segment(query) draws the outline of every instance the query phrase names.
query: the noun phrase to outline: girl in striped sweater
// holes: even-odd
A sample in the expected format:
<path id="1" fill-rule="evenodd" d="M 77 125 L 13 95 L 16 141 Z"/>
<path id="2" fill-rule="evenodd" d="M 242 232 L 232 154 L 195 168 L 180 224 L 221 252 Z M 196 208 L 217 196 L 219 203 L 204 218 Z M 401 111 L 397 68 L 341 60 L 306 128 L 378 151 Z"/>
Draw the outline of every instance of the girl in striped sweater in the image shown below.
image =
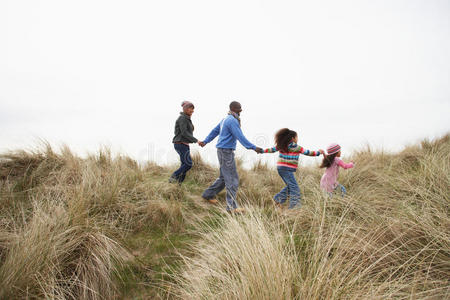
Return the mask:
<path id="1" fill-rule="evenodd" d="M 274 196 L 274 200 L 277 206 L 281 207 L 281 206 L 287 199 L 289 196 L 289 209 L 295 208 L 299 208 L 301 205 L 300 201 L 301 197 L 300 189 L 296 180 L 295 175 L 298 165 L 299 155 L 301 154 L 309 156 L 318 156 L 324 153 L 322 149 L 315 151 L 311 151 L 297 145 L 298 137 L 296 132 L 284 127 L 278 131 L 275 136 L 275 147 L 269 148 L 264 150 L 264 153 L 273 153 L 279 151 L 279 156 L 277 164 L 277 169 L 278 173 L 287 186 Z"/>

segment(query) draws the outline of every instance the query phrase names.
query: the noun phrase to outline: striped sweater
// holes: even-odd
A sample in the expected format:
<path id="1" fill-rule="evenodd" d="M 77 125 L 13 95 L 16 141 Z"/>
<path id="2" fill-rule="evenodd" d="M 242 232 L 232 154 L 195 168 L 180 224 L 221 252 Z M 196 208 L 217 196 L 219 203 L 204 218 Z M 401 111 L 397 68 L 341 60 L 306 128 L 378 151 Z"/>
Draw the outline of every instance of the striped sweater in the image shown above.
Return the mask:
<path id="1" fill-rule="evenodd" d="M 294 172 L 298 167 L 299 155 L 301 154 L 309 156 L 319 156 L 321 152 L 317 151 L 311 151 L 299 146 L 295 143 L 290 143 L 288 147 L 289 152 L 282 152 L 280 151 L 278 160 L 277 164 L 277 168 L 288 168 Z M 264 153 L 273 153 L 278 151 L 279 149 L 275 147 L 264 149 Z"/>

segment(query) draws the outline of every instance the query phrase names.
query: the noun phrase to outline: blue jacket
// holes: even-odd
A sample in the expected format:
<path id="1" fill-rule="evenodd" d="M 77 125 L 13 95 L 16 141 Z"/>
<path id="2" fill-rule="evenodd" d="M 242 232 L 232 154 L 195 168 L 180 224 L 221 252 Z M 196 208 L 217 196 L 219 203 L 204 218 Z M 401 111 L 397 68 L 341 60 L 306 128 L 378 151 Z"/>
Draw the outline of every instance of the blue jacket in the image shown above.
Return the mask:
<path id="1" fill-rule="evenodd" d="M 243 134 L 237 119 L 231 115 L 229 115 L 221 121 L 210 133 L 203 142 L 207 143 L 211 142 L 218 134 L 219 136 L 216 148 L 231 149 L 235 150 L 236 146 L 236 140 L 238 140 L 245 148 L 250 149 L 254 149 L 257 147 L 249 141 L 247 139 Z"/>

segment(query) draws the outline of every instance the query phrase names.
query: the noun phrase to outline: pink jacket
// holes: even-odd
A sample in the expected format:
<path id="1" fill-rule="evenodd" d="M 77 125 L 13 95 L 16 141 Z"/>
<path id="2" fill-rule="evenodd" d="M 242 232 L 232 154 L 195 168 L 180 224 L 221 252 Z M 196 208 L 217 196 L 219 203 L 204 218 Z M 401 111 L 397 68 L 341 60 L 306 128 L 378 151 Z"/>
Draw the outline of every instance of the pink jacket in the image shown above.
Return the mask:
<path id="1" fill-rule="evenodd" d="M 345 169 L 353 168 L 355 164 L 351 163 L 347 163 L 343 162 L 340 158 L 336 157 L 334 161 L 331 166 L 327 168 L 321 179 L 320 185 L 322 189 L 326 191 L 327 192 L 333 192 L 336 187 L 338 184 L 337 180 L 339 172 L 339 167 L 341 167 Z"/>

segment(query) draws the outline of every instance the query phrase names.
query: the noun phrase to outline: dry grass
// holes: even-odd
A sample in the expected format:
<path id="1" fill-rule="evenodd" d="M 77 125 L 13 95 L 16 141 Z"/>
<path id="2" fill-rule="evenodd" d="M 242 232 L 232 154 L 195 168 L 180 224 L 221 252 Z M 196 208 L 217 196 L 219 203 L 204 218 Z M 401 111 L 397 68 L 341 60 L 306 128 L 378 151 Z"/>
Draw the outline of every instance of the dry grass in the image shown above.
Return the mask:
<path id="1" fill-rule="evenodd" d="M 142 168 L 128 157 L 118 156 L 114 158 L 106 148 L 83 160 L 75 156 L 65 147 L 58 155 L 47 144 L 43 149 L 32 152 L 23 151 L 5 154 L 1 157 L 0 170 L 1 177 L 0 184 L 0 299 L 22 298 L 77 299 L 111 299 L 120 295 L 120 270 L 133 259 L 120 242 L 132 233 L 136 232 L 168 228 L 172 231 L 180 230 L 184 222 L 182 212 L 184 191 L 178 187 L 161 183 L 157 176 L 165 176 L 164 169 L 151 165 Z"/>
<path id="2" fill-rule="evenodd" d="M 440 139 L 406 147 L 401 153 L 390 154 L 365 149 L 355 153 L 352 158 L 358 163 L 355 169 L 341 172 L 340 181 L 348 188 L 348 196 L 328 198 L 319 190 L 318 183 L 323 170 L 313 167 L 302 168 L 296 173 L 302 192 L 302 209 L 298 211 L 274 209 L 272 197 L 284 185 L 273 166 L 258 164 L 251 170 L 239 169 L 241 181 L 238 201 L 247 207 L 248 215 L 235 217 L 222 213 L 220 205 L 213 209 L 198 199 L 202 190 L 217 177 L 218 171 L 204 163 L 198 155 L 193 157 L 194 165 L 183 186 L 169 185 L 166 181 L 172 170 L 151 163 L 141 166 L 126 156 L 113 156 L 106 148 L 84 159 L 74 156 L 67 147 L 56 153 L 48 144 L 35 151 L 22 151 L 0 155 L 0 299 L 31 298 L 70 299 L 153 298 L 212 299 L 444 299 L 450 297 L 450 136 L 446 135 Z M 179 251 L 177 257 L 165 257 L 164 253 Z M 176 265 L 172 261 L 178 257 L 182 262 Z M 189 252 L 182 250 L 190 244 Z"/>
<path id="3" fill-rule="evenodd" d="M 250 213 L 237 219 L 228 216 L 215 230 L 199 223 L 198 230 L 203 232 L 201 241 L 193 247 L 194 257 L 185 257 L 184 268 L 176 275 L 177 283 L 172 287 L 174 297 L 185 299 L 442 299 L 450 297 L 450 220 L 449 216 L 450 174 L 450 142 L 448 135 L 438 140 L 407 148 L 399 154 L 388 154 L 365 150 L 355 154 L 356 169 L 341 173 L 341 180 L 349 189 L 349 197 L 324 197 L 317 185 L 322 171 L 315 168 L 304 168 L 297 173 L 303 193 L 303 208 L 299 212 L 271 210 L 271 197 L 282 184 L 273 171 L 264 166 L 258 166 L 249 172 L 241 170 L 242 185 L 239 200 L 247 204 Z"/>
<path id="4" fill-rule="evenodd" d="M 192 159 L 193 165 L 192 169 L 189 171 L 188 176 L 192 178 L 195 184 L 203 185 L 206 184 L 210 184 L 219 174 L 218 170 L 217 170 L 204 162 L 201 157 L 199 153 L 197 152 L 192 155 Z"/>
<path id="5" fill-rule="evenodd" d="M 205 224 L 200 224 L 199 228 L 202 239 L 192 250 L 195 255 L 193 258 L 185 257 L 186 270 L 175 279 L 175 289 L 181 299 L 212 299 L 216 298 L 229 299 L 291 299 L 295 292 L 295 284 L 298 270 L 294 268 L 296 259 L 294 244 L 289 236 L 282 229 L 276 219 L 269 219 L 256 211 L 250 210 L 246 217 L 237 219 L 230 216 L 224 215 L 220 229 L 213 228 Z"/>
<path id="6" fill-rule="evenodd" d="M 0 299 L 22 298 L 77 299 L 89 299 L 110 298 L 115 295 L 115 285 L 113 280 L 117 267 L 121 265 L 127 257 L 127 252 L 116 242 L 105 235 L 101 229 L 97 228 L 92 224 L 76 224 L 63 204 L 55 201 L 45 202 L 38 200 L 33 202 L 33 213 L 25 223 L 23 227 L 17 228 L 13 231 L 5 232 L 8 236 L 3 240 L 6 251 L 2 257 L 2 263 L 0 267 L 0 281 L 2 288 L 0 292 Z"/>

